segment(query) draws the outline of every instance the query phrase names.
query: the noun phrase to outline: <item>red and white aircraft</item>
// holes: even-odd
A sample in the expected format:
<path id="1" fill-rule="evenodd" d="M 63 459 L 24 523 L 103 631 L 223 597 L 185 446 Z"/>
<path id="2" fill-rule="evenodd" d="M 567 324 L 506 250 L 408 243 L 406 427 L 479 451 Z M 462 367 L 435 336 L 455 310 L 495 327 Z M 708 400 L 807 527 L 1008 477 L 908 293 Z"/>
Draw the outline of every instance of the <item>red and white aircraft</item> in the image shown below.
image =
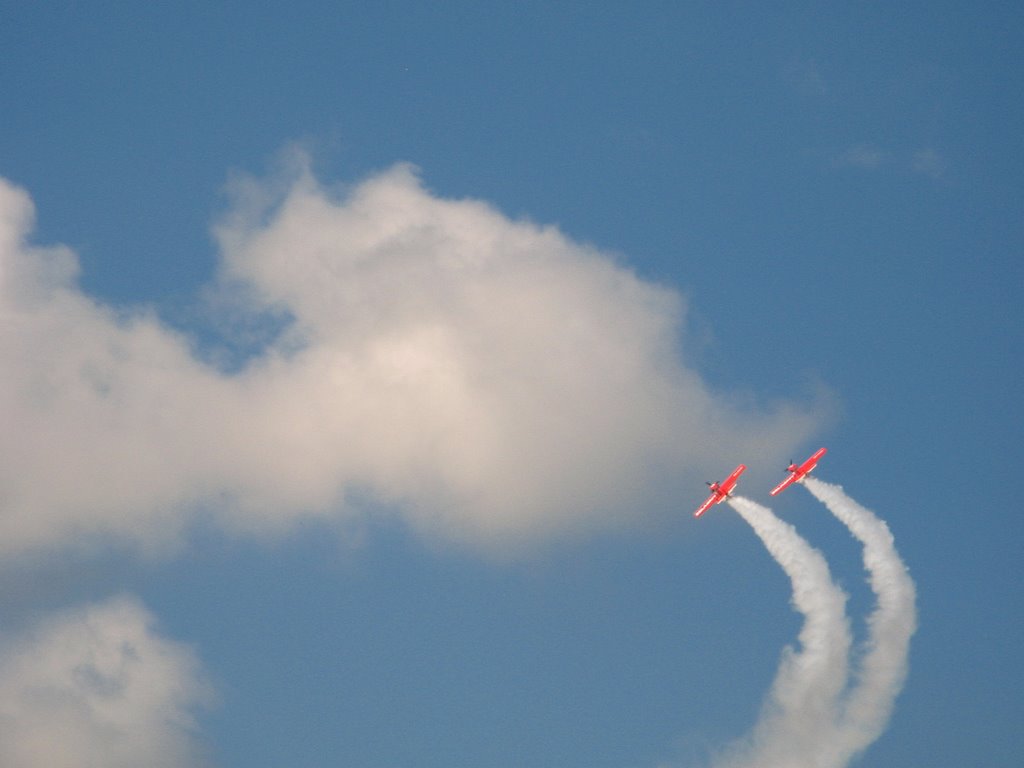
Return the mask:
<path id="1" fill-rule="evenodd" d="M 783 481 L 770 492 L 770 495 L 775 496 L 796 482 L 801 482 L 816 466 L 821 457 L 828 451 L 823 446 L 799 466 L 794 463 L 790 464 L 786 471 L 791 472 L 790 476 Z"/>
<path id="2" fill-rule="evenodd" d="M 746 469 L 746 465 L 740 464 L 726 479 L 720 482 L 711 483 L 707 483 L 713 493 L 704 501 L 696 511 L 694 516 L 699 517 L 712 506 L 721 502 L 730 496 L 737 483 L 738 478 Z"/>

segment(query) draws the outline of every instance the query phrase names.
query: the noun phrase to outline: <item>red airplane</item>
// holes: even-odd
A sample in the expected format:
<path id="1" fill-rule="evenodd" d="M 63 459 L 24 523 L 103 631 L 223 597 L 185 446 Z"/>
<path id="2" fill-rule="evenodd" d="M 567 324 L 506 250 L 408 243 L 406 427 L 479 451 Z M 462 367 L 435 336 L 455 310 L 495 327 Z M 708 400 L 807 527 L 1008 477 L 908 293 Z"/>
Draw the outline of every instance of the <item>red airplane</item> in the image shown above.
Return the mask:
<path id="1" fill-rule="evenodd" d="M 775 496 L 787 488 L 795 482 L 801 482 L 816 466 L 821 457 L 828 451 L 823 446 L 799 466 L 792 462 L 786 471 L 791 473 L 789 476 L 770 492 L 770 495 Z"/>
<path id="2" fill-rule="evenodd" d="M 737 483 L 738 478 L 746 469 L 746 465 L 740 464 L 727 478 L 719 483 L 707 483 L 713 493 L 704 501 L 696 511 L 694 516 L 699 517 L 712 506 L 721 502 L 726 498 L 730 496 Z"/>

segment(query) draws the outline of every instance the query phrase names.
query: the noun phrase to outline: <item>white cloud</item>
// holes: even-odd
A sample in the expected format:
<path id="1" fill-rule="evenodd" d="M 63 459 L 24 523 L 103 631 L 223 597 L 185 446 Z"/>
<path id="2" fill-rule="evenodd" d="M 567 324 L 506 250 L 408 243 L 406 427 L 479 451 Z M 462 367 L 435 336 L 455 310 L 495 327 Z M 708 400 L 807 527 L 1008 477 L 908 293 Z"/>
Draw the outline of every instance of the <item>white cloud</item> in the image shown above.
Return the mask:
<path id="1" fill-rule="evenodd" d="M 201 758 L 193 733 L 192 711 L 209 700 L 209 690 L 201 680 L 198 663 L 189 649 L 160 637 L 154 630 L 152 617 L 133 599 L 120 598 L 105 603 L 67 611 L 46 621 L 16 640 L 7 640 L 0 662 L 0 764 L 8 768 L 137 768 L 181 768 L 200 764 Z"/>
<path id="2" fill-rule="evenodd" d="M 85 296 L 74 284 L 76 263 L 70 251 L 27 246 L 32 212 L 26 193 L 0 182 L 0 414 L 8 436 L 0 455 L 0 550 L 18 551 L 119 538 L 153 546 L 170 539 L 200 511 L 232 531 L 273 532 L 311 514 L 339 519 L 352 512 L 353 498 L 373 498 L 429 534 L 494 547 L 628 520 L 648 509 L 690 504 L 699 476 L 788 450 L 807 436 L 820 420 L 814 409 L 785 403 L 771 409 L 741 408 L 709 389 L 679 356 L 685 304 L 678 292 L 643 281 L 612 259 L 549 228 L 510 219 L 479 201 L 441 199 L 424 190 L 410 167 L 397 166 L 336 198 L 302 169 L 290 179 L 276 205 L 264 206 L 275 185 L 249 182 L 218 232 L 224 255 L 218 285 L 253 316 L 269 312 L 293 319 L 284 334 L 234 373 L 201 362 L 184 339 L 144 309 L 121 314 Z"/>

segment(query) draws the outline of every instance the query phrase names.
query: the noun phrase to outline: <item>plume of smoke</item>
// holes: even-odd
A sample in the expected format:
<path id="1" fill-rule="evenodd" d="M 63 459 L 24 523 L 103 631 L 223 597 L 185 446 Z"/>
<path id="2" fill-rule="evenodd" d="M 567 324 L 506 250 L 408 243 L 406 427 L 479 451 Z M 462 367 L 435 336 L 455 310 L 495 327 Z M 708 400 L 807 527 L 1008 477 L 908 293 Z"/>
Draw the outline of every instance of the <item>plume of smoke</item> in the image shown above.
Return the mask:
<path id="1" fill-rule="evenodd" d="M 845 612 L 846 594 L 833 583 L 825 558 L 798 534 L 793 526 L 778 519 L 769 509 L 744 498 L 735 497 L 729 502 L 749 524 L 790 579 L 793 587 L 793 605 L 805 618 L 799 636 L 800 650 L 786 649 L 769 697 L 757 726 L 749 739 L 734 747 L 723 760 L 718 761 L 719 768 L 791 768 L 795 766 L 826 768 L 842 765 L 833 748 L 835 725 L 839 717 L 839 701 L 847 682 L 851 635 Z"/>
<path id="2" fill-rule="evenodd" d="M 916 629 L 915 586 L 894 546 L 893 536 L 885 522 L 847 496 L 841 487 L 807 477 L 804 486 L 834 514 L 864 546 L 863 558 L 871 586 L 877 598 L 877 606 L 868 619 L 869 633 L 857 683 L 847 696 L 838 724 L 835 748 L 845 762 L 874 742 L 883 731 L 890 717 L 895 699 L 901 689 L 907 673 L 910 640 Z"/>

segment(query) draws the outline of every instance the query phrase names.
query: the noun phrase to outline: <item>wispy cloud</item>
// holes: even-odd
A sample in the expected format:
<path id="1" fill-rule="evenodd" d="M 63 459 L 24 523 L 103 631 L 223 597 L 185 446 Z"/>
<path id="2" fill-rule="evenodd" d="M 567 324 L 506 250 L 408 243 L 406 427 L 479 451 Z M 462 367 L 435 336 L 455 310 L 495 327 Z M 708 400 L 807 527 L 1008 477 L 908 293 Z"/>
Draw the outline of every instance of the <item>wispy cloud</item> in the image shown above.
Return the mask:
<path id="1" fill-rule="evenodd" d="M 886 170 L 890 172 L 911 173 L 923 175 L 937 182 L 946 176 L 948 165 L 946 158 L 935 149 L 925 148 L 909 153 L 891 150 L 860 142 L 834 155 L 831 162 L 832 167 L 876 171 Z"/>
<path id="2" fill-rule="evenodd" d="M 845 150 L 834 158 L 833 165 L 842 168 L 855 168 L 872 170 L 880 167 L 888 161 L 889 157 L 887 153 L 873 146 L 865 144 L 857 144 Z"/>
<path id="3" fill-rule="evenodd" d="M 914 153 L 912 160 L 912 167 L 914 171 L 930 177 L 935 180 L 940 180 L 946 175 L 947 167 L 947 162 L 944 156 L 932 148 L 925 148 Z"/>
<path id="4" fill-rule="evenodd" d="M 555 228 L 511 220 L 479 201 L 441 199 L 425 190 L 410 167 L 398 166 L 336 196 L 319 185 L 301 162 L 286 182 L 240 182 L 235 206 L 217 230 L 223 253 L 218 288 L 249 316 L 285 318 L 283 332 L 240 368 L 226 372 L 195 355 L 191 341 L 144 308 L 118 312 L 83 294 L 75 285 L 76 259 L 68 249 L 31 247 L 32 204 L 24 190 L 0 183 L 0 412 L 10 436 L 0 454 L 0 550 L 15 551 L 123 540 L 158 546 L 192 523 L 195 509 L 230 531 L 272 533 L 312 515 L 342 520 L 359 498 L 386 505 L 424 533 L 493 547 L 628 520 L 636 511 L 675 504 L 688 484 L 738 454 L 756 459 L 801 441 L 819 422 L 814 408 L 790 403 L 741 411 L 683 364 L 678 353 L 686 304 L 677 292 L 642 280 L 606 255 L 568 239 Z"/>
<path id="5" fill-rule="evenodd" d="M 829 86 L 815 59 L 794 58 L 783 68 L 783 77 L 790 87 L 797 92 L 808 96 L 821 97 L 828 95 L 829 91 Z"/>

